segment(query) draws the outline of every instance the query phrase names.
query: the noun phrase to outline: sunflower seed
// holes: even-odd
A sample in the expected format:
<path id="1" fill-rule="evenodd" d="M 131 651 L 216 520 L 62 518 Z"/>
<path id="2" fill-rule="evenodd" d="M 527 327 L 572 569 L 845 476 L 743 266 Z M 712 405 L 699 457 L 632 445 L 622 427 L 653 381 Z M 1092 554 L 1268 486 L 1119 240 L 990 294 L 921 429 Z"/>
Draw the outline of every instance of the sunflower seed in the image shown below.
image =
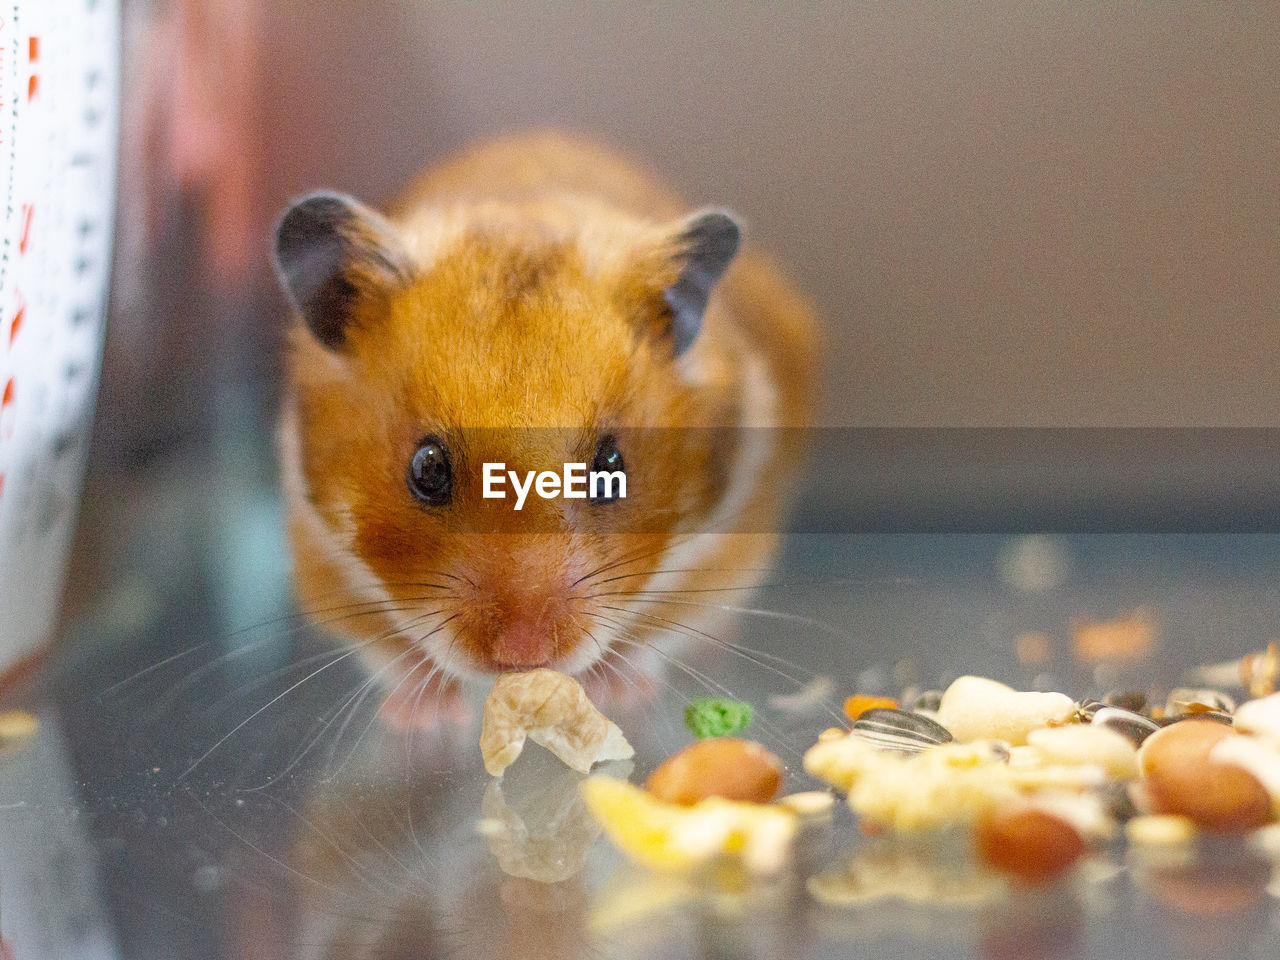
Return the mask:
<path id="1" fill-rule="evenodd" d="M 1141 745 L 1148 736 L 1160 729 L 1157 723 L 1137 713 L 1116 707 L 1105 707 L 1092 714 L 1091 723 L 1107 727 L 1127 737 L 1137 745 Z"/>
<path id="2" fill-rule="evenodd" d="M 852 725 L 852 732 L 877 747 L 905 752 L 919 752 L 928 747 L 952 741 L 953 737 L 943 726 L 918 714 L 890 708 L 875 708 L 862 713 Z"/>
<path id="3" fill-rule="evenodd" d="M 1122 691 L 1111 691 L 1103 696 L 1102 701 L 1105 705 L 1116 707 L 1136 713 L 1142 714 L 1147 706 L 1147 697 L 1142 691 Z"/>

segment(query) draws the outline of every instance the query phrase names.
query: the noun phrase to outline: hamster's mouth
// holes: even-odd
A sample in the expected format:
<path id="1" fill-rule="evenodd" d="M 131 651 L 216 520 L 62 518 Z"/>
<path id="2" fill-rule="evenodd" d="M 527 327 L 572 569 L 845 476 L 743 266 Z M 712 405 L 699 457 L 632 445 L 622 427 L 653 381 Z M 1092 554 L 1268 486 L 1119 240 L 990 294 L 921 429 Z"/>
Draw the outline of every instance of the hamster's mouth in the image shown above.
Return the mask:
<path id="1" fill-rule="evenodd" d="M 607 656 L 608 645 L 598 646 L 589 642 L 579 642 L 565 650 L 549 655 L 537 656 L 510 656 L 494 651 L 484 653 L 473 660 L 476 669 L 487 675 L 527 671 L 542 668 L 552 669 L 571 676 L 585 673 Z"/>

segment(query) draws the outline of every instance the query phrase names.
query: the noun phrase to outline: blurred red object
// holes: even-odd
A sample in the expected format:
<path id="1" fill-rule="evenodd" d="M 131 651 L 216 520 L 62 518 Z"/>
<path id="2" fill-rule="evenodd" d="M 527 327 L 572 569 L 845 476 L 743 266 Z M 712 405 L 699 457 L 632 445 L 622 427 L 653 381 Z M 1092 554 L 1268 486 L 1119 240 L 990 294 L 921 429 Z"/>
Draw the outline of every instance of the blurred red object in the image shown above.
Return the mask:
<path id="1" fill-rule="evenodd" d="M 138 72 L 128 90 L 138 111 L 131 115 L 127 106 L 121 171 L 142 174 L 132 186 L 141 193 L 147 239 L 158 237 L 173 193 L 198 197 L 203 248 L 209 275 L 223 281 L 246 282 L 262 255 L 265 217 L 258 193 L 264 157 L 261 117 L 262 52 L 259 47 L 263 9 L 262 0 L 224 0 L 216 5 L 197 0 L 173 0 L 152 19 L 140 25 L 131 60 Z"/>

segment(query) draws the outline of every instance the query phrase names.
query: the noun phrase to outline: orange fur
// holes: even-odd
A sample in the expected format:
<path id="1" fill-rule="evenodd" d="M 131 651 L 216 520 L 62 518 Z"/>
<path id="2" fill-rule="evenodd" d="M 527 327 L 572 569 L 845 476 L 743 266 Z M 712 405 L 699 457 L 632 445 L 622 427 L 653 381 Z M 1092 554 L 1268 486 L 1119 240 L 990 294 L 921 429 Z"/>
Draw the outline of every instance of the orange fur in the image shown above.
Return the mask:
<path id="1" fill-rule="evenodd" d="M 390 599 L 381 612 L 357 613 L 338 623 L 375 664 L 384 664 L 421 642 L 420 652 L 404 661 L 436 662 L 448 677 L 542 664 L 580 670 L 601 654 L 662 631 L 660 617 L 690 623 L 688 612 L 601 595 L 674 584 L 681 590 L 751 584 L 771 554 L 796 450 L 796 431 L 773 431 L 772 472 L 750 486 L 731 527 L 751 532 L 702 534 L 697 572 L 663 574 L 735 479 L 727 465 L 744 445 L 736 427 L 805 426 L 813 399 L 817 327 L 809 309 L 762 255 L 744 248 L 715 289 L 699 337 L 678 360 L 661 334 L 666 315 L 660 293 L 678 274 L 674 236 L 690 209 L 631 162 L 594 145 L 549 133 L 492 142 L 426 174 L 392 207 L 391 219 L 413 263 L 410 282 L 390 285 L 380 275 L 357 278 L 377 295 L 363 297 L 344 347 L 338 354 L 322 346 L 299 324 L 289 335 L 288 402 L 281 435 L 298 592 L 308 610 Z M 559 470 L 564 461 L 590 461 L 600 433 L 620 431 L 628 473 L 628 498 L 606 506 L 531 497 L 522 512 L 480 496 L 482 461 L 505 461 L 511 470 Z M 446 509 L 423 509 L 406 491 L 405 472 L 418 440 L 429 433 L 447 439 L 454 456 L 455 498 Z"/>

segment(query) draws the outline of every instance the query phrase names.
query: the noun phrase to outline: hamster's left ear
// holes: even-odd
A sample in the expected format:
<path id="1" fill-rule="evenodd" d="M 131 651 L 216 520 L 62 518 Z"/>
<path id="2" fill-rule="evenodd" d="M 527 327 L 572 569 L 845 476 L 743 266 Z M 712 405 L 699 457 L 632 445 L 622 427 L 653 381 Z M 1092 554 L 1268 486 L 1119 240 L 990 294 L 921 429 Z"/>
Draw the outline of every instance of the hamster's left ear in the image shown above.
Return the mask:
<path id="1" fill-rule="evenodd" d="M 284 290 L 314 337 L 324 346 L 335 351 L 343 348 L 348 330 L 355 321 L 358 304 L 409 280 L 410 264 L 392 225 L 376 212 L 348 196 L 329 192 L 315 192 L 302 197 L 283 213 L 276 229 L 274 255 L 276 270 Z"/>
<path id="2" fill-rule="evenodd" d="M 675 355 L 679 356 L 693 343 L 701 328 L 711 292 L 738 251 L 741 240 L 741 228 L 732 214 L 722 210 L 703 210 L 686 222 L 682 231 L 676 238 L 677 258 L 681 264 L 681 272 L 677 280 L 662 292 L 672 315 L 671 336 Z"/>

